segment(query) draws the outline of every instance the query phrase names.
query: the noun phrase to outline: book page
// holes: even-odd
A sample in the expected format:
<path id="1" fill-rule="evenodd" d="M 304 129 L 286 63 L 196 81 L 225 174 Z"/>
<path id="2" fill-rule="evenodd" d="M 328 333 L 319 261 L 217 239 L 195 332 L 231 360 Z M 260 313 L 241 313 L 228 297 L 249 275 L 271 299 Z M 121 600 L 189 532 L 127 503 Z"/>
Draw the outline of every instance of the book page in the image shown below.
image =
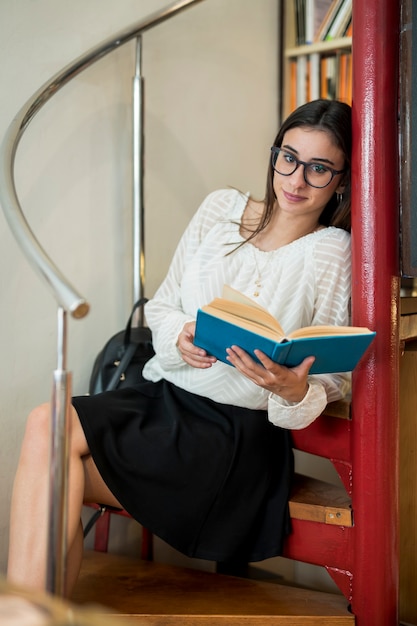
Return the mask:
<path id="1" fill-rule="evenodd" d="M 258 325 L 269 329 L 274 332 L 277 341 L 284 337 L 284 331 L 276 318 L 272 315 L 263 307 L 242 293 L 227 285 L 223 285 L 223 298 L 216 298 L 207 306 L 212 306 L 221 311 L 225 311 L 241 319 L 252 321 Z M 235 323 L 239 324 L 238 319 Z"/>
<path id="2" fill-rule="evenodd" d="M 289 333 L 288 338 L 294 339 L 299 338 L 321 337 L 332 336 L 337 336 L 357 334 L 369 334 L 371 331 L 367 328 L 363 327 L 343 326 L 338 326 L 316 325 L 318 326 L 313 326 L 301 328 Z"/>
<path id="3" fill-rule="evenodd" d="M 216 298 L 208 305 L 202 308 L 207 312 L 253 331 L 281 342 L 285 339 L 290 339 L 335 336 L 358 334 L 367 334 L 371 332 L 368 328 L 362 327 L 323 325 L 310 326 L 294 330 L 286 336 L 280 324 L 266 309 L 250 298 L 228 285 L 223 285 L 223 298 Z M 262 329 L 268 330 L 267 335 Z M 250 323 L 249 327 L 246 322 Z"/>
<path id="4" fill-rule="evenodd" d="M 224 285 L 222 292 L 222 298 L 229 300 L 233 302 L 237 302 L 243 304 L 253 307 L 264 312 L 266 312 L 265 308 L 260 305 L 253 300 L 237 290 L 228 285 Z"/>
<path id="5" fill-rule="evenodd" d="M 201 311 L 226 322 L 228 322 L 239 328 L 247 330 L 255 334 L 271 339 L 277 343 L 281 343 L 285 338 L 283 334 L 272 328 L 259 322 L 258 320 L 254 320 L 249 317 L 245 317 L 241 315 L 237 315 L 230 311 L 214 306 L 215 300 L 211 304 L 201 307 Z M 227 301 L 221 299 L 217 299 L 222 303 Z M 236 303 L 230 303 L 233 305 L 237 306 Z M 241 307 L 245 305 L 240 305 Z"/>

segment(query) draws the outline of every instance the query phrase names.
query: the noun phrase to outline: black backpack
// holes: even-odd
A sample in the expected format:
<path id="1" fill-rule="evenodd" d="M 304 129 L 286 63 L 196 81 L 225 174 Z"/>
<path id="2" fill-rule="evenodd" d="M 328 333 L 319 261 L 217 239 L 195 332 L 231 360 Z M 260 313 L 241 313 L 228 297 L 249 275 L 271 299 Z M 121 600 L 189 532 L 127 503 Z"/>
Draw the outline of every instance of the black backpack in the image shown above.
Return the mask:
<path id="1" fill-rule="evenodd" d="M 91 396 L 105 391 L 132 386 L 140 381 L 143 367 L 148 360 L 155 354 L 152 345 L 152 337 L 150 329 L 145 326 L 132 327 L 132 322 L 135 312 L 147 303 L 147 298 L 141 298 L 134 305 L 126 326 L 125 330 L 119 332 L 110 338 L 96 358 L 90 379 L 89 390 Z"/>

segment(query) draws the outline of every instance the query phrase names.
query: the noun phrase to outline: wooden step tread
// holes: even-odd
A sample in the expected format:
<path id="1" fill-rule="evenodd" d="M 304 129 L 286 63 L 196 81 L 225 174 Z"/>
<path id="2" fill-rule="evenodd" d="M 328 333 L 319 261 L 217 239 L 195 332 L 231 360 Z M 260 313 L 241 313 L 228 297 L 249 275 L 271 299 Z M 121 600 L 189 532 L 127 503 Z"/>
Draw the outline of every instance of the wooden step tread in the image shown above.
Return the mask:
<path id="1" fill-rule="evenodd" d="M 293 626 L 320 625 L 332 625 L 337 626 L 354 625 L 354 619 L 347 609 L 347 601 L 340 595 L 310 591 L 268 582 L 263 582 L 138 560 L 112 554 L 89 551 L 85 553 L 80 576 L 71 600 L 77 605 L 91 604 L 102 605 L 119 617 L 123 615 L 123 623 L 160 625 L 183 624 L 187 626 L 200 625 L 208 626 L 223 623 L 229 626 L 268 624 L 289 624 Z"/>
<path id="2" fill-rule="evenodd" d="M 351 419 L 351 405 L 350 401 L 344 400 L 337 400 L 339 401 L 334 401 L 328 404 L 323 412 L 324 415 L 332 417 L 336 417 L 342 419 Z"/>
<path id="3" fill-rule="evenodd" d="M 350 498 L 343 487 L 335 485 L 310 477 L 299 474 L 295 474 L 292 487 L 289 504 L 290 515 L 292 518 L 335 525 L 346 526 L 353 526 L 353 521 L 352 506 Z M 125 516 L 130 517 L 124 510 L 112 510 L 113 513 Z"/>
<path id="4" fill-rule="evenodd" d="M 296 474 L 294 478 L 289 504 L 290 514 L 292 518 L 335 525 L 346 526 L 353 526 L 353 520 L 351 500 L 344 488 L 316 479 L 298 474 Z"/>

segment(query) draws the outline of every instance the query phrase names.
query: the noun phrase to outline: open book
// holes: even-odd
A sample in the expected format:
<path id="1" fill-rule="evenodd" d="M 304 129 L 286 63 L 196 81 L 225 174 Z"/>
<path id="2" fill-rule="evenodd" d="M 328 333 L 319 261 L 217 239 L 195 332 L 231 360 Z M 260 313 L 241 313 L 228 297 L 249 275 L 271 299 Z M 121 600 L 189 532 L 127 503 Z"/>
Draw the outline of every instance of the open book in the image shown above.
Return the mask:
<path id="1" fill-rule="evenodd" d="M 198 310 L 194 343 L 223 362 L 228 363 L 226 348 L 236 345 L 248 352 L 255 360 L 254 350 L 259 349 L 277 363 L 290 367 L 298 366 L 307 356 L 315 356 L 315 361 L 310 370 L 311 374 L 352 371 L 374 338 L 376 333 L 364 327 L 338 326 L 311 326 L 299 329 L 286 336 L 278 321 L 264 308 L 243 294 L 225 284 L 222 298 L 215 298 L 212 302 Z"/>

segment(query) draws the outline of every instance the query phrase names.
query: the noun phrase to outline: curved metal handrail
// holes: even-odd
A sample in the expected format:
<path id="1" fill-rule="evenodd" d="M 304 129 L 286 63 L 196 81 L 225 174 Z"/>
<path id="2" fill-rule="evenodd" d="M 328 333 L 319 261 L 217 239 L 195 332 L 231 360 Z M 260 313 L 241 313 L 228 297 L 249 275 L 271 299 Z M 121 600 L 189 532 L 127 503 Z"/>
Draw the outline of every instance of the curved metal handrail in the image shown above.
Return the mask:
<path id="1" fill-rule="evenodd" d="M 89 303 L 69 282 L 42 248 L 31 229 L 23 213 L 16 190 L 14 178 L 14 168 L 16 151 L 24 132 L 34 117 L 47 101 L 73 78 L 109 53 L 150 29 L 192 5 L 203 0 L 181 0 L 151 15 L 98 45 L 61 70 L 39 89 L 22 107 L 9 126 L 0 149 L 0 199 L 5 216 L 16 239 L 30 263 L 46 282 L 52 291 L 59 306 L 76 318 L 83 318 L 89 312 Z"/>
<path id="2" fill-rule="evenodd" d="M 51 420 L 49 474 L 48 535 L 46 561 L 46 590 L 64 596 L 65 584 L 67 491 L 68 477 L 68 440 L 71 376 L 66 366 L 67 312 L 76 318 L 82 318 L 88 313 L 89 305 L 86 299 L 78 293 L 47 255 L 35 237 L 23 213 L 15 187 L 14 170 L 16 151 L 24 132 L 38 111 L 54 94 L 82 71 L 109 53 L 136 37 L 138 45 L 137 50 L 134 99 L 134 131 L 143 130 L 137 118 L 141 115 L 142 97 L 140 69 L 140 52 L 141 34 L 190 6 L 203 0 L 181 0 L 153 14 L 105 41 L 80 57 L 57 74 L 31 97 L 17 114 L 9 126 L 0 149 L 0 198 L 5 216 L 16 239 L 30 263 L 51 288 L 58 305 L 57 368 L 54 372 L 53 389 L 51 405 Z M 141 164 L 141 141 L 135 141 L 133 150 L 134 178 L 141 178 L 143 171 Z M 141 207 L 142 180 L 136 181 L 139 190 L 134 188 L 134 216 L 137 221 Z"/>

